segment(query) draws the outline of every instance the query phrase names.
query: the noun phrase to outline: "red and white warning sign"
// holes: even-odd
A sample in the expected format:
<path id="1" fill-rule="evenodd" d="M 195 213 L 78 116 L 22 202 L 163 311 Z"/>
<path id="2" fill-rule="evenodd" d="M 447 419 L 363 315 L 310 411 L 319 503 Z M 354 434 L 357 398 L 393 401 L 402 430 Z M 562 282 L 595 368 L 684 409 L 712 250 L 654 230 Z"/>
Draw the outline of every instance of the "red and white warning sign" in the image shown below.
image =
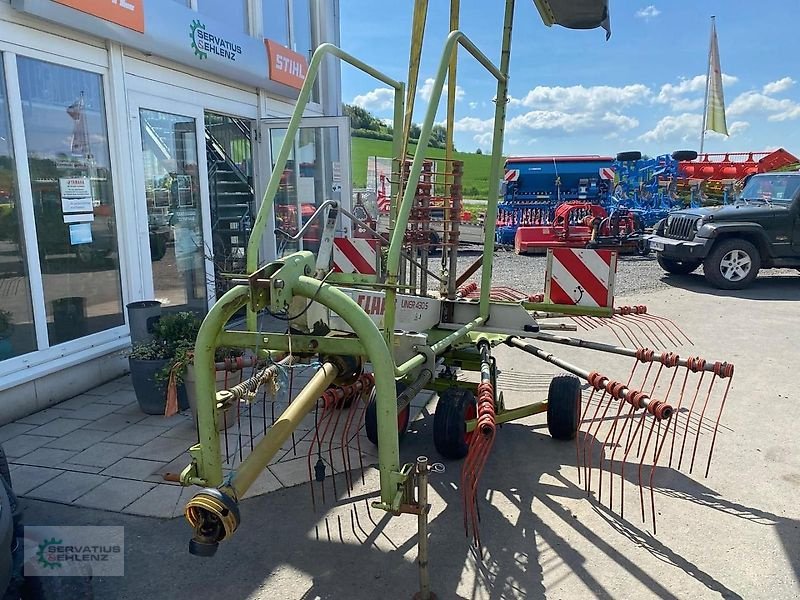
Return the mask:
<path id="1" fill-rule="evenodd" d="M 613 308 L 614 292 L 614 283 L 617 261 L 617 253 L 611 250 L 600 250 L 569 248 L 553 248 L 548 250 L 547 264 L 545 280 L 545 302 L 556 304 Z"/>
<path id="2" fill-rule="evenodd" d="M 599 175 L 601 179 L 608 180 L 614 180 L 615 176 L 615 172 L 613 168 L 609 167 L 603 167 L 599 169 Z"/>
<path id="3" fill-rule="evenodd" d="M 337 273 L 352 273 L 368 275 L 376 275 L 380 267 L 379 260 L 379 241 L 375 239 L 352 238 L 336 237 L 334 241 L 333 252 L 333 270 Z"/>
<path id="4" fill-rule="evenodd" d="M 510 169 L 505 172 L 504 178 L 504 182 L 513 182 L 518 181 L 520 173 L 519 169 Z"/>

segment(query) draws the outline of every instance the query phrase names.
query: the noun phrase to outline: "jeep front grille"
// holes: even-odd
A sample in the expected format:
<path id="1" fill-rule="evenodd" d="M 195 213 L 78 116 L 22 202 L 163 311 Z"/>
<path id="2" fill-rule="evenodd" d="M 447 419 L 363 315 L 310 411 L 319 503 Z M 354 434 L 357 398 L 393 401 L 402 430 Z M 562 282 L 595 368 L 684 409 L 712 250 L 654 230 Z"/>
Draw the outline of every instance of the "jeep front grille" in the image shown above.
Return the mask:
<path id="1" fill-rule="evenodd" d="M 667 222 L 664 231 L 665 237 L 676 239 L 689 240 L 694 237 L 696 230 L 696 224 L 700 217 L 694 216 L 671 215 L 667 218 Z"/>

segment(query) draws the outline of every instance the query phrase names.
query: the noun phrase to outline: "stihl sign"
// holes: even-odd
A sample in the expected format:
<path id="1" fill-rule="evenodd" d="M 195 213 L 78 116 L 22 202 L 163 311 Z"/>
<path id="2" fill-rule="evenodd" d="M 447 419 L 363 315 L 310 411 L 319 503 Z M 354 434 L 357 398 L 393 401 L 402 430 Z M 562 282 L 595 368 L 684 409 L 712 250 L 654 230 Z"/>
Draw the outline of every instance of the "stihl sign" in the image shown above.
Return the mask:
<path id="1" fill-rule="evenodd" d="M 270 79 L 276 82 L 284 84 L 296 89 L 300 89 L 305 79 L 307 71 L 307 61 L 302 55 L 291 50 L 271 40 L 265 40 L 269 61 L 269 75 Z"/>
<path id="2" fill-rule="evenodd" d="M 144 0 L 53 0 L 58 3 L 136 31 L 144 34 Z"/>

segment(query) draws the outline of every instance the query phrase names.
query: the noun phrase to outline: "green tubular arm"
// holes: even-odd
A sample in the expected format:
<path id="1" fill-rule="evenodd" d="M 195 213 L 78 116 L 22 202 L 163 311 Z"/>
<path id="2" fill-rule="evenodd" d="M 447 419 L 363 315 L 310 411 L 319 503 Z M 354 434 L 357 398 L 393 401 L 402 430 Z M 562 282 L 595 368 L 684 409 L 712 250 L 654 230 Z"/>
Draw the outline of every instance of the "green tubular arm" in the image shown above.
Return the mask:
<path id="1" fill-rule="evenodd" d="M 249 287 L 241 285 L 233 288 L 224 294 L 209 311 L 201 324 L 195 344 L 194 359 L 196 378 L 199 456 L 196 451 L 197 447 L 193 448 L 192 454 L 199 464 L 198 473 L 205 485 L 216 487 L 222 483 L 222 468 L 219 447 L 219 433 L 216 426 L 215 414 L 216 404 L 216 388 L 214 364 L 214 358 L 218 337 L 227 322 L 249 299 Z"/>
<path id="2" fill-rule="evenodd" d="M 260 207 L 248 242 L 246 254 L 247 260 L 246 265 L 248 273 L 252 273 L 258 268 L 259 250 L 264 234 L 268 218 L 292 147 L 322 62 L 327 55 L 333 55 L 374 77 L 394 89 L 395 97 L 395 110 L 393 126 L 393 149 L 402 153 L 402 115 L 404 84 L 391 78 L 330 43 L 320 45 L 315 51 L 310 62 L 305 80 L 298 97 L 294 111 L 287 127 L 287 132 L 279 151 Z M 256 315 L 248 307 L 247 318 L 248 329 L 256 330 Z"/>
<path id="3" fill-rule="evenodd" d="M 419 140 L 412 164 L 408 180 L 410 182 L 418 181 L 426 154 L 445 79 L 451 60 L 459 44 L 463 47 L 498 80 L 498 86 L 506 81 L 506 77 L 474 44 L 462 31 L 453 31 L 448 35 L 435 78 L 427 111 L 421 129 Z M 387 265 L 387 284 L 384 335 L 388 347 L 393 347 L 393 339 L 396 310 L 396 291 L 403 238 L 408 222 L 417 186 L 407 185 L 399 209 L 395 226 L 391 236 Z M 493 159 L 492 172 L 499 172 L 499 167 L 493 166 L 496 161 L 499 165 L 500 156 L 496 155 Z M 484 318 L 488 317 L 488 303 L 485 314 L 481 313 Z"/>
<path id="4" fill-rule="evenodd" d="M 376 388 L 376 399 L 378 434 L 378 449 L 381 495 L 383 505 L 391 505 L 397 492 L 397 486 L 402 480 L 399 467 L 399 444 L 397 432 L 397 415 L 396 392 L 394 374 L 394 361 L 389 349 L 385 344 L 378 327 L 354 300 L 335 287 L 308 276 L 301 276 L 292 285 L 293 293 L 307 298 L 311 298 L 335 312 L 344 319 L 357 335 L 367 353 L 368 359 L 372 365 Z"/>

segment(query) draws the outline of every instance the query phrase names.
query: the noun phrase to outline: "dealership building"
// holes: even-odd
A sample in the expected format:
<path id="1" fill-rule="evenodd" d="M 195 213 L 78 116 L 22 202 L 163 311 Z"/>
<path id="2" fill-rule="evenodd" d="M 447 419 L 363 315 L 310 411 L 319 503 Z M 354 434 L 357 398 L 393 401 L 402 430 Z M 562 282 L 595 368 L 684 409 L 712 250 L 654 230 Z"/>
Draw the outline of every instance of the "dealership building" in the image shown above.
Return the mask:
<path id="1" fill-rule="evenodd" d="M 0 401 L 0 424 L 88 390 L 125 372 L 130 335 L 126 305 L 141 300 L 158 300 L 166 310 L 206 311 L 227 284 L 218 274 L 241 268 L 246 241 L 314 49 L 323 42 L 339 43 L 339 0 L 0 0 Z M 268 231 L 274 230 L 276 216 L 282 226 L 299 225 L 307 211 L 331 198 L 349 203 L 349 124 L 341 115 L 340 68 L 334 59 L 325 59 L 281 183 Z M 278 243 L 268 235 L 261 249 L 262 261 L 277 256 Z"/>

